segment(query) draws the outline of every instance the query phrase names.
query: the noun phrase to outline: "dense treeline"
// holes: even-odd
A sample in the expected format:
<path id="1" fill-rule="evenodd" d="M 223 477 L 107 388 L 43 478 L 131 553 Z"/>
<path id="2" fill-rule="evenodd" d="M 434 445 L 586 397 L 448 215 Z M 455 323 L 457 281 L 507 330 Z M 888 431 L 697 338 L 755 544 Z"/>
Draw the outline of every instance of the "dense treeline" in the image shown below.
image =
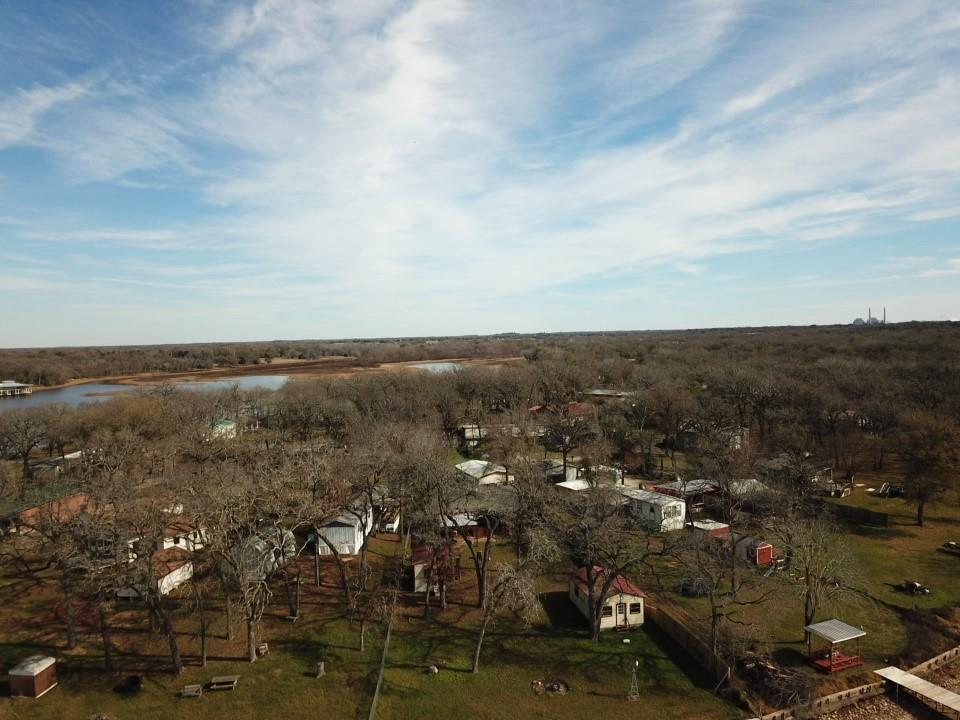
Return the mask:
<path id="1" fill-rule="evenodd" d="M 923 526 L 925 507 L 956 489 L 960 430 L 960 328 L 946 323 L 859 328 L 797 328 L 339 344 L 279 343 L 242 346 L 260 358 L 268 351 L 351 354 L 366 362 L 433 357 L 524 355 L 526 362 L 495 367 L 465 367 L 449 373 L 361 373 L 350 378 L 288 382 L 281 390 L 190 393 L 163 386 L 96 406 L 0 412 L 0 500 L 24 499 L 50 481 L 37 472 L 36 460 L 76 448 L 84 451 L 70 482 L 96 500 L 83 521 L 37 523 L 46 565 L 62 571 L 65 602 L 108 607 L 120 582 L 151 571 L 150 551 L 115 567 L 88 549 L 106 538 L 155 536 L 168 521 L 171 506 L 207 535 L 195 561 L 206 592 L 245 621 L 252 662 L 261 616 L 272 592 L 293 582 L 282 563 L 305 527 L 327 544 L 340 573 L 344 611 L 354 617 L 365 608 L 382 608 L 387 579 L 371 576 L 363 544 L 354 565 L 318 529 L 325 518 L 353 512 L 376 528 L 392 502 L 403 508 L 401 533 L 431 548 L 442 608 L 448 556 L 458 537 L 476 572 L 477 604 L 484 611 L 474 664 L 478 668 L 484 630 L 501 607 L 519 610 L 532 601 L 532 579 L 545 562 L 587 568 L 591 634 L 598 637 L 605 592 L 619 573 L 653 572 L 656 560 L 668 555 L 694 579 L 706 601 L 705 634 L 713 651 L 731 658 L 753 639 L 737 614 L 769 598 L 757 575 L 739 572 L 732 543 L 718 550 L 652 532 L 626 513 L 605 476 L 611 467 L 648 481 L 709 479 L 721 490 L 711 515 L 744 532 L 763 525 L 787 551 L 806 623 L 844 587 L 843 550 L 816 497 L 824 467 L 840 488 L 865 469 L 880 470 L 895 457 L 903 492 L 915 505 L 917 523 Z M 453 449 L 504 465 L 508 494 L 494 493 L 451 469 Z M 516 564 L 495 568 L 462 520 L 466 511 L 484 519 L 487 543 L 500 531 L 517 546 Z M 546 453 L 582 468 L 591 490 L 563 497 L 544 480 Z M 174 666 L 180 668 L 175 621 L 165 599 L 145 581 L 137 589 L 168 643 Z M 138 350 L 76 350 L 93 354 L 114 372 Z M 762 478 L 770 494 L 750 498 L 748 518 L 739 492 L 744 478 Z M 269 547 L 279 570 L 263 571 L 263 562 L 248 559 Z M 139 350 L 159 362 L 174 347 Z M 225 418 L 235 424 L 237 436 L 216 431 Z M 107 621 L 103 624 L 105 653 L 110 644 Z M 196 346 L 214 356 L 222 346 Z M 423 611 L 433 606 L 428 588 Z"/>
<path id="2" fill-rule="evenodd" d="M 464 357 L 500 357 L 518 354 L 523 349 L 519 342 L 477 337 L 476 339 L 352 341 L 285 341 L 175 345 L 28 349 L 0 349 L 0 377 L 44 386 L 61 384 L 73 379 L 142 373 L 170 373 L 205 370 L 217 367 L 244 367 L 280 358 L 295 360 L 315 360 L 341 357 L 354 359 L 357 365 L 374 365 L 379 363 Z"/>
<path id="3" fill-rule="evenodd" d="M 314 340 L 139 346 L 19 349 L 0 349 L 0 378 L 48 386 L 74 379 L 151 372 L 181 372 L 223 367 L 244 367 L 277 358 L 308 360 L 336 357 L 352 358 L 361 366 L 381 363 L 452 358 L 487 358 L 523 356 L 533 360 L 550 351 L 567 350 L 595 357 L 603 370 L 615 367 L 618 360 L 654 361 L 682 355 L 681 363 L 687 366 L 716 361 L 715 355 L 738 362 L 759 358 L 771 363 L 812 362 L 833 356 L 862 359 L 879 368 L 889 361 L 935 362 L 957 346 L 957 324 L 914 323 L 877 327 L 836 326 L 832 327 L 699 330 L 668 332 L 570 333 L 474 337 L 323 341 Z"/>

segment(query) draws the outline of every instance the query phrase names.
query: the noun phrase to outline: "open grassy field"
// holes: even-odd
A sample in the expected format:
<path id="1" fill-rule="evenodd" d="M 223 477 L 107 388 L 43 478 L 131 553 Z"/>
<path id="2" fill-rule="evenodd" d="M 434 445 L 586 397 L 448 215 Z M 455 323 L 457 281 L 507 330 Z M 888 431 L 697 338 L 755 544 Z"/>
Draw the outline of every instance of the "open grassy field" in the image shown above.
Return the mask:
<path id="1" fill-rule="evenodd" d="M 834 617 L 865 629 L 867 635 L 862 644 L 864 668 L 848 671 L 824 680 L 824 688 L 857 684 L 865 678 L 867 671 L 899 661 L 916 663 L 955 644 L 960 638 L 960 584 L 960 557 L 939 551 L 943 541 L 960 538 L 960 503 L 954 494 L 928 507 L 925 527 L 916 526 L 914 504 L 904 500 L 880 498 L 866 492 L 866 487 L 880 487 L 880 482 L 867 475 L 849 497 L 830 501 L 892 514 L 892 524 L 887 527 L 872 527 L 845 520 L 839 520 L 843 541 L 852 556 L 851 584 L 860 591 L 828 604 L 817 613 L 817 621 Z M 803 641 L 803 612 L 801 591 L 782 574 L 760 579 L 758 574 L 753 594 L 771 593 L 764 605 L 744 606 L 737 611 L 736 619 L 747 624 L 736 629 L 758 650 L 769 652 L 784 665 L 804 668 L 806 647 Z M 691 624 L 709 631 L 709 602 L 702 598 L 685 598 L 674 591 L 684 573 L 677 564 L 664 563 L 660 570 L 665 599 L 685 614 Z M 916 596 L 897 590 L 895 586 L 907 579 L 915 579 L 933 588 L 930 596 Z"/>
<path id="2" fill-rule="evenodd" d="M 6 578 L 0 586 L 0 599 L 15 610 L 0 618 L 0 661 L 5 667 L 33 652 L 53 653 L 62 659 L 61 685 L 38 701 L 0 697 L 0 719 L 85 720 L 99 712 L 116 719 L 221 718 L 240 720 L 266 717 L 305 718 L 320 715 L 331 719 L 367 717 L 382 647 L 383 628 L 369 629 L 365 652 L 359 652 L 359 629 L 340 616 L 334 568 L 326 566 L 322 586 L 305 585 L 301 620 L 294 624 L 284 623 L 285 599 L 278 593 L 264 618 L 262 635 L 272 652 L 252 665 L 243 661 L 242 628 L 233 641 L 225 641 L 222 617 L 214 624 L 208 668 L 199 668 L 199 643 L 193 622 L 181 616 L 176 624 L 188 667 L 180 677 L 171 676 L 163 638 L 149 632 L 139 609 L 122 610 L 115 618 L 115 643 L 121 651 L 117 673 L 102 672 L 102 649 L 92 627 L 86 628 L 78 652 L 63 653 L 63 626 L 56 613 L 58 598 L 51 578 L 42 577 L 38 584 L 23 578 Z M 606 635 L 599 644 L 588 640 L 585 623 L 563 598 L 564 576 L 544 577 L 541 596 L 546 610 L 532 627 L 522 627 L 507 617 L 493 627 L 485 644 L 479 675 L 469 673 L 478 619 L 472 573 L 467 566 L 462 580 L 451 589 L 449 608 L 424 621 L 418 601 L 409 596 L 394 626 L 378 717 L 399 719 L 436 716 L 452 712 L 471 718 L 500 718 L 507 712 L 518 717 L 584 718 L 625 711 L 632 663 L 639 659 L 641 691 L 648 702 L 628 704 L 632 718 L 744 717 L 740 710 L 712 694 L 712 683 L 653 626 L 626 635 Z M 223 673 L 242 676 L 235 692 L 207 693 L 200 699 L 181 699 L 177 695 L 184 684 L 201 683 Z M 566 696 L 540 696 L 529 685 L 537 679 L 563 679 L 573 690 Z M 113 689 L 133 672 L 146 678 L 143 691 L 130 698 Z M 397 553 L 399 542 L 377 539 L 372 548 L 379 558 Z M 326 662 L 327 676 L 316 680 L 310 672 L 321 657 Z M 511 558 L 514 550 L 505 545 L 495 548 L 499 557 Z M 433 663 L 441 669 L 435 676 L 424 671 Z"/>

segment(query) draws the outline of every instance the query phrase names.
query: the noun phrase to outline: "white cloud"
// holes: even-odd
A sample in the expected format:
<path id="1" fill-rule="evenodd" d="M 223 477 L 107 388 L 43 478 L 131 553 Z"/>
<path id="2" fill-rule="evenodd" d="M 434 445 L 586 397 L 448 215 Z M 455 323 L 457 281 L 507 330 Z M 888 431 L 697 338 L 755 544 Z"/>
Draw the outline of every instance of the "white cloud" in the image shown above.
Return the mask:
<path id="1" fill-rule="evenodd" d="M 693 2 L 639 7 L 460 2 L 260 2 L 245 4 L 193 33 L 199 57 L 191 81 L 157 95 L 126 77 L 54 102 L 38 93 L 35 111 L 0 118 L 0 142 L 37 144 L 57 156 L 71 180 L 109 181 L 158 193 L 181 189 L 217 209 L 217 220 L 197 219 L 154 228 L 36 227 L 22 238 L 146 250 L 230 251 L 239 267 L 208 282 L 190 274 L 192 291 L 237 298 L 270 297 L 278 309 L 306 301 L 342 308 L 343 331 L 391 309 L 430 330 L 441 306 L 455 306 L 472 293 L 507 323 L 516 296 L 572 286 L 584 291 L 613 273 L 639 273 L 654 265 L 698 273 L 713 256 L 759 248 L 814 245 L 954 215 L 960 188 L 960 74 L 952 48 L 959 15 L 949 3 L 814 4 L 757 13 L 752 2 Z M 132 281 L 177 287 L 177 260 L 137 269 Z M 171 168 L 179 174 L 174 180 L 155 171 Z"/>
<path id="2" fill-rule="evenodd" d="M 944 261 L 943 265 L 940 267 L 927 269 L 919 272 L 916 276 L 920 277 L 931 278 L 937 277 L 960 276 L 960 258 L 952 258 Z"/>
<path id="3" fill-rule="evenodd" d="M 36 125 L 42 115 L 53 108 L 76 101 L 88 92 L 88 88 L 84 83 L 71 82 L 54 87 L 37 85 L 27 89 L 20 89 L 6 97 L 0 96 L 0 149 L 19 144 L 28 144 L 33 141 Z"/>

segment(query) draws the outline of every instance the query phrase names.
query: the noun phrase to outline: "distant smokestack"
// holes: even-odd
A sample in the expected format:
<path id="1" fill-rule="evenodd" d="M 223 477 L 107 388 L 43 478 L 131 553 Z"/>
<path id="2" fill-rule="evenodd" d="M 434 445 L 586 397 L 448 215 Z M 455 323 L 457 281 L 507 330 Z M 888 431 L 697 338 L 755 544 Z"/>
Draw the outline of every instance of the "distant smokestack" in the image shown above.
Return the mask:
<path id="1" fill-rule="evenodd" d="M 883 312 L 883 323 L 885 326 L 886 322 L 886 309 L 884 305 Z"/>
<path id="2" fill-rule="evenodd" d="M 868 323 L 872 318 L 872 308 L 868 306 L 868 315 L 867 319 Z"/>

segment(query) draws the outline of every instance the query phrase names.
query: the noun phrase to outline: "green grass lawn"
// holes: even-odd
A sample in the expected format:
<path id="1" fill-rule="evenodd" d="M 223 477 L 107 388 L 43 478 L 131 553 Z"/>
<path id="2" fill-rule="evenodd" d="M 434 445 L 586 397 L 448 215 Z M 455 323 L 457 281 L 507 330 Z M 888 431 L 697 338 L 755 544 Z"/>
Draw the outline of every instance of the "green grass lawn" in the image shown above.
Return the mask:
<path id="1" fill-rule="evenodd" d="M 852 584 L 863 591 L 862 595 L 845 597 L 822 608 L 817 615 L 817 621 L 834 617 L 854 625 L 862 625 L 868 634 L 861 644 L 865 668 L 845 672 L 835 680 L 853 682 L 868 670 L 886 665 L 904 654 L 930 656 L 941 650 L 921 647 L 930 638 L 918 638 L 911 633 L 910 612 L 960 606 L 960 557 L 938 551 L 944 541 L 960 537 L 960 503 L 955 495 L 928 506 L 925 526 L 921 528 L 915 523 L 915 504 L 901 499 L 878 498 L 866 492 L 866 487 L 880 487 L 881 481 L 866 477 L 863 487 L 855 488 L 851 496 L 833 502 L 864 507 L 891 514 L 893 523 L 887 527 L 870 527 L 843 520 L 839 521 L 843 540 L 852 557 Z M 770 578 L 757 578 L 753 593 L 770 592 L 767 603 L 739 608 L 736 619 L 747 624 L 733 629 L 759 650 L 769 652 L 786 665 L 802 665 L 804 655 L 802 598 L 799 590 L 783 576 L 775 575 Z M 674 592 L 684 573 L 679 566 L 665 563 L 658 569 L 666 599 L 689 617 L 706 635 L 709 627 L 709 602 L 702 598 L 685 598 Z M 915 579 L 934 588 L 930 596 L 915 596 L 897 590 L 894 586 L 908 579 Z"/>
<path id="2" fill-rule="evenodd" d="M 887 527 L 872 527 L 845 523 L 849 545 L 857 560 L 859 574 L 873 595 L 884 602 L 906 608 L 932 608 L 960 604 L 960 556 L 942 552 L 938 549 L 948 540 L 960 540 L 960 503 L 955 495 L 927 507 L 924 528 L 915 524 L 916 505 L 901 498 L 880 498 L 865 492 L 865 487 L 880 485 L 867 484 L 864 488 L 855 488 L 850 497 L 834 500 L 838 503 L 858 506 L 890 514 L 893 522 Z M 916 580 L 931 587 L 933 591 L 930 596 L 915 596 L 897 591 L 894 586 L 905 580 Z"/>
<path id="3" fill-rule="evenodd" d="M 401 720 L 413 717 L 439 717 L 453 710 L 467 718 L 501 718 L 507 715 L 520 718 L 595 718 L 628 710 L 632 718 L 738 718 L 744 714 L 712 694 L 709 680 L 678 655 L 668 639 L 651 626 L 628 634 L 605 634 L 599 643 L 590 642 L 585 633 L 552 633 L 542 627 L 524 634 L 497 627 L 486 641 L 479 675 L 470 674 L 475 634 L 415 624 L 394 638 L 378 718 Z M 570 694 L 563 696 L 536 695 L 531 689 L 531 682 L 538 680 L 562 679 L 573 688 Z M 624 698 L 630 687 L 631 669 L 635 660 L 640 661 L 639 680 L 645 702 L 627 704 Z M 437 675 L 424 674 L 424 667 L 435 662 L 441 669 Z"/>
<path id="4" fill-rule="evenodd" d="M 478 618 L 472 574 L 466 554 L 463 578 L 451 591 L 450 606 L 424 621 L 412 599 L 395 623 L 378 717 L 397 720 L 455 713 L 465 717 L 597 717 L 626 708 L 636 718 L 743 718 L 741 711 L 711 693 L 712 683 L 652 625 L 626 636 L 609 633 L 597 644 L 588 639 L 585 622 L 563 598 L 565 573 L 544 578 L 541 588 L 554 607 L 531 627 L 521 627 L 508 616 L 490 628 L 478 675 L 470 674 Z M 100 712 L 114 719 L 151 720 L 225 718 L 237 720 L 271 717 L 298 719 L 319 716 L 333 720 L 366 717 L 376 679 L 384 632 L 378 625 L 368 630 L 365 653 L 359 652 L 359 630 L 337 614 L 336 589 L 328 585 L 318 589 L 306 585 L 301 620 L 293 625 L 281 621 L 285 611 L 283 593 L 277 593 L 264 619 L 262 633 L 272 652 L 252 665 L 243 661 L 242 627 L 233 643 L 220 639 L 222 623 L 215 625 L 208 668 L 198 667 L 199 644 L 191 620 L 182 617 L 176 622 L 187 667 L 180 677 L 171 676 L 163 638 L 150 633 L 133 609 L 136 655 L 121 655 L 116 673 L 104 674 L 98 637 L 89 629 L 83 636 L 79 653 L 64 653 L 62 623 L 46 618 L 30 623 L 31 611 L 0 621 L 0 661 L 8 665 L 36 651 L 51 653 L 61 658 L 61 685 L 39 700 L 0 698 L 0 719 L 84 720 Z M 184 684 L 201 683 L 224 673 L 242 676 L 235 692 L 209 692 L 197 700 L 177 697 Z M 538 679 L 563 679 L 573 690 L 566 696 L 539 696 L 529 686 Z M 134 697 L 124 697 L 113 689 L 131 672 L 145 676 L 144 689 Z M 653 702 L 626 702 L 633 660 L 639 660 L 641 692 Z M 376 540 L 373 549 L 380 557 L 397 553 L 400 543 Z M 507 543 L 496 545 L 497 560 L 512 560 L 515 550 Z M 311 672 L 319 658 L 326 661 L 327 676 L 316 680 Z M 0 588 L 9 600 L 19 589 L 7 581 Z M 45 594 L 47 606 L 57 600 L 52 582 Z M 424 671 L 433 663 L 442 669 L 435 676 Z M 20 598 L 32 604 L 40 601 L 31 593 Z"/>

